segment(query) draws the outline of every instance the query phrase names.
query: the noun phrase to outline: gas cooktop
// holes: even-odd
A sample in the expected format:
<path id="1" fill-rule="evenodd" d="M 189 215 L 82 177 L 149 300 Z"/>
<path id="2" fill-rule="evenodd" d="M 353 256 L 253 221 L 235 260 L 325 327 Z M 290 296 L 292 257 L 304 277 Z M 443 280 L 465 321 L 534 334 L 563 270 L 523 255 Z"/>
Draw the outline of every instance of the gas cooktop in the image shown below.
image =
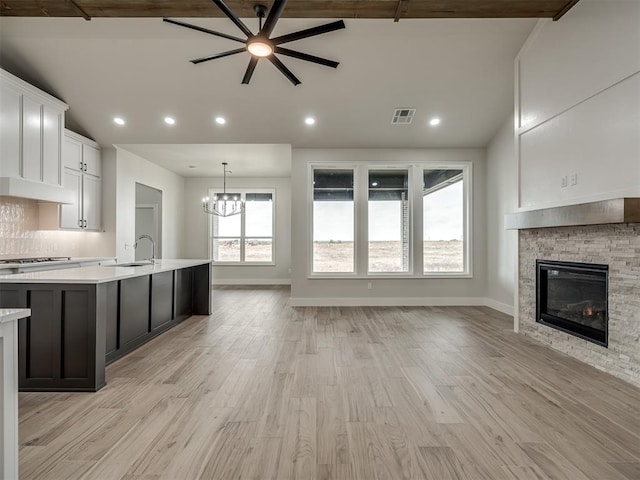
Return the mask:
<path id="1" fill-rule="evenodd" d="M 0 260 L 0 264 L 22 264 L 35 263 L 55 261 L 66 261 L 70 260 L 70 257 L 33 257 L 29 258 L 17 258 L 9 259 L 5 258 Z"/>

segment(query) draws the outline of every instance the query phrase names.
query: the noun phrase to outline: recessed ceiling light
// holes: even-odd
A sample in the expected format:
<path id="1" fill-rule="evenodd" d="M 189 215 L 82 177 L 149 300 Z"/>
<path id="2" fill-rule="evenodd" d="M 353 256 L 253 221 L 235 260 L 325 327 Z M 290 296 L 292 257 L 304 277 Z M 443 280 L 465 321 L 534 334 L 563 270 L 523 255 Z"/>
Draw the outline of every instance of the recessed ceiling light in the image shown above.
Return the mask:
<path id="1" fill-rule="evenodd" d="M 441 119 L 436 117 L 437 118 L 432 118 L 429 122 L 430 125 L 432 126 L 436 126 L 440 124 L 441 123 Z"/>
<path id="2" fill-rule="evenodd" d="M 125 120 L 120 117 L 114 117 L 113 121 L 118 125 L 123 126 L 121 125 L 125 125 Z"/>
<path id="3" fill-rule="evenodd" d="M 307 117 L 306 119 L 305 117 L 305 124 L 308 125 L 314 125 L 316 122 L 315 118 L 311 117 Z"/>
<path id="4" fill-rule="evenodd" d="M 175 119 L 171 117 L 168 116 L 164 118 L 164 122 L 169 125 L 174 125 L 175 123 Z"/>
<path id="5" fill-rule="evenodd" d="M 215 118 L 215 122 L 220 125 L 222 125 L 226 124 L 226 119 L 223 117 L 219 116 Z"/>

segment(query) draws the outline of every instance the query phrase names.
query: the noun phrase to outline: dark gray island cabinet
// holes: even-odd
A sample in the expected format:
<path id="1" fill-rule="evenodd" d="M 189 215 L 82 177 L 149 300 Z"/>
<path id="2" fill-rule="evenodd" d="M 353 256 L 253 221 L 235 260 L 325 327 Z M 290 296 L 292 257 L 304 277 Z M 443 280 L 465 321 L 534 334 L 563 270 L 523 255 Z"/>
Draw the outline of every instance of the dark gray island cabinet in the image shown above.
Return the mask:
<path id="1" fill-rule="evenodd" d="M 0 276 L 0 308 L 31 308 L 31 316 L 19 321 L 18 351 L 19 355 L 19 391 L 97 391 L 106 384 L 105 366 L 132 351 L 192 315 L 211 315 L 210 260 L 158 260 L 155 265 L 133 267 L 111 266 L 100 266 Z"/>

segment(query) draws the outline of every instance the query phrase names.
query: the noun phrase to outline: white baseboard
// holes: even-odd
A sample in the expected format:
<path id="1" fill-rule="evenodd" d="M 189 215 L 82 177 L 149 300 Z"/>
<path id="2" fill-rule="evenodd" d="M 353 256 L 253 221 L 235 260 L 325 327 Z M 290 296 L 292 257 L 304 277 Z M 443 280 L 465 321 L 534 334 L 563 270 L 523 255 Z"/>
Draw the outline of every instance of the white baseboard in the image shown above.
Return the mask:
<path id="1" fill-rule="evenodd" d="M 505 303 L 499 302 L 493 299 L 489 298 L 485 298 L 484 301 L 485 301 L 484 305 L 488 307 L 510 316 L 513 316 L 515 311 L 513 306 Z"/>
<path id="2" fill-rule="evenodd" d="M 218 279 L 214 278 L 212 281 L 212 285 L 290 285 L 292 280 L 288 279 Z"/>
<path id="3" fill-rule="evenodd" d="M 380 306 L 486 306 L 512 316 L 515 309 L 511 306 L 488 298 L 474 297 L 330 297 L 318 298 L 290 297 L 290 305 L 294 307 L 348 307 L 367 306 L 371 307 Z"/>
<path id="4" fill-rule="evenodd" d="M 461 297 L 359 297 L 334 297 L 312 298 L 299 298 L 291 297 L 289 305 L 298 307 L 349 306 L 474 306 L 485 305 L 485 298 Z"/>

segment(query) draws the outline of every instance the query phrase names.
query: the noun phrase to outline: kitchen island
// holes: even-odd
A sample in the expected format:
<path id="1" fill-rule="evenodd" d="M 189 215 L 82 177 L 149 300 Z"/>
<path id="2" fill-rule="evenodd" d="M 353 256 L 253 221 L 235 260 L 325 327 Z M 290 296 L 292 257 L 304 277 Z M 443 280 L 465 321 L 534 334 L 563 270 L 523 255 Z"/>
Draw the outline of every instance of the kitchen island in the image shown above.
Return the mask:
<path id="1" fill-rule="evenodd" d="M 107 265 L 116 263 L 116 257 L 37 257 L 33 258 L 20 258 L 13 260 L 5 258 L 0 258 L 0 275 L 5 275 L 21 273 L 28 273 L 40 271 L 91 266 Z"/>
<path id="2" fill-rule="evenodd" d="M 0 479 L 18 479 L 18 375 L 17 358 L 17 331 L 16 322 L 20 319 L 30 316 L 29 309 L 0 309 L 0 368 L 2 372 L 0 382 L 0 428 L 2 437 L 0 439 Z"/>
<path id="3" fill-rule="evenodd" d="M 192 315 L 211 315 L 210 260 L 169 260 L 161 259 L 153 265 L 133 266 L 95 266 L 0 276 L 0 308 L 31 308 L 31 316 L 19 321 L 19 386 L 21 391 L 97 391 L 106 384 L 105 365 L 123 356 Z"/>

